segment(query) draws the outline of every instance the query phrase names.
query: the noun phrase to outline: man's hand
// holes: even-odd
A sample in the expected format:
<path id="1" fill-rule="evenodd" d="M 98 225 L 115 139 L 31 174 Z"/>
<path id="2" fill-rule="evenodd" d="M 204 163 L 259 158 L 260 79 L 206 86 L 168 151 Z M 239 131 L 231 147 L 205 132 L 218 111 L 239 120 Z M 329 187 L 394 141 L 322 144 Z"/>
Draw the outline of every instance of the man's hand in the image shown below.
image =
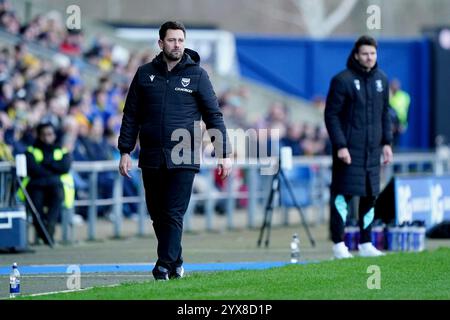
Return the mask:
<path id="1" fill-rule="evenodd" d="M 130 178 L 132 177 L 129 174 L 130 169 L 131 171 L 132 163 L 131 158 L 129 154 L 123 153 L 121 156 L 119 166 L 119 171 L 122 176 Z"/>
<path id="2" fill-rule="evenodd" d="M 232 162 L 230 158 L 222 158 L 218 160 L 218 166 L 217 164 L 218 173 L 222 180 L 223 179 L 224 179 L 231 173 L 232 169 Z"/>
<path id="3" fill-rule="evenodd" d="M 340 160 L 341 160 L 345 163 L 349 165 L 351 164 L 351 157 L 348 148 L 342 148 L 338 150 L 338 154 L 337 155 Z"/>
<path id="4" fill-rule="evenodd" d="M 383 148 L 382 152 L 383 154 L 383 164 L 388 165 L 386 164 L 390 164 L 393 160 L 393 154 L 392 149 L 390 145 L 384 145 Z"/>

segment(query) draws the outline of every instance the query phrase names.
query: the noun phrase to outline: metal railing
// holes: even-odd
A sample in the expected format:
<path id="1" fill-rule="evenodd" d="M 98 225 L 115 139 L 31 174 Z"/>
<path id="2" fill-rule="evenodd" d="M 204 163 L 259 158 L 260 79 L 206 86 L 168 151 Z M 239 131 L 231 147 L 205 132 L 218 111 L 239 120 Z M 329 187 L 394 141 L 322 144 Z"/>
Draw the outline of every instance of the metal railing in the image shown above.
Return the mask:
<path id="1" fill-rule="evenodd" d="M 236 176 L 232 174 L 227 181 L 225 190 L 214 191 L 214 164 L 203 164 L 201 175 L 211 187 L 205 188 L 205 192 L 193 193 L 185 217 L 185 231 L 193 230 L 192 220 L 196 205 L 200 202 L 204 203 L 204 230 L 212 230 L 217 215 L 215 209 L 215 202 L 221 199 L 225 201 L 225 212 L 226 228 L 231 230 L 236 228 L 236 199 L 247 199 L 245 224 L 238 227 L 256 228 L 256 217 L 264 211 L 265 200 L 269 192 L 270 184 L 270 176 L 264 176 L 260 174 L 259 170 L 267 166 L 267 161 L 254 162 L 258 164 L 235 164 L 233 170 L 241 169 L 245 172 L 247 191 L 236 191 L 234 187 Z M 123 219 L 122 207 L 126 203 L 137 203 L 138 207 L 136 227 L 136 234 L 141 237 L 145 232 L 144 228 L 145 222 L 148 218 L 142 181 L 139 179 L 137 196 L 123 197 L 123 177 L 118 174 L 118 161 L 99 161 L 95 162 L 74 162 L 72 166 L 72 172 L 88 174 L 88 199 L 76 199 L 75 207 L 87 206 L 87 226 L 88 240 L 96 240 L 97 234 L 98 206 L 112 205 L 112 236 L 118 238 L 122 237 Z M 315 207 L 318 213 L 315 217 L 317 223 L 325 223 L 329 197 L 329 183 L 331 179 L 331 167 L 332 159 L 328 156 L 321 156 L 315 157 L 303 156 L 294 158 L 293 165 L 308 167 L 311 173 L 309 190 L 311 199 L 309 206 Z M 393 165 L 383 166 L 381 171 L 382 187 L 388 182 L 393 175 L 430 173 L 438 175 L 449 173 L 449 159 L 441 159 L 434 153 L 409 153 L 395 155 Z M 112 197 L 107 199 L 99 199 L 98 184 L 98 175 L 103 172 L 115 172 Z M 5 162 L 0 162 L 0 207 L 7 196 L 8 185 L 12 180 L 13 165 Z M 64 211 L 62 219 L 62 241 L 70 243 L 74 240 L 72 220 L 74 209 Z M 286 215 L 283 223 L 290 224 Z M 138 170 L 136 161 L 132 170 Z"/>

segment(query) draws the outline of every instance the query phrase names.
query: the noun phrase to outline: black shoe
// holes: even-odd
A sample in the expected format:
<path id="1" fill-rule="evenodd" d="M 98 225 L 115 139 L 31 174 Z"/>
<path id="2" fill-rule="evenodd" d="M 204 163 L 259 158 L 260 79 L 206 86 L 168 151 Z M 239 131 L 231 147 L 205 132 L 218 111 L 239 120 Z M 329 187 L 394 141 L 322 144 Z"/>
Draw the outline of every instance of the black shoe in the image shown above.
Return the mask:
<path id="1" fill-rule="evenodd" d="M 155 280 L 159 280 L 164 281 L 169 280 L 169 270 L 161 266 L 155 266 L 155 267 L 152 271 L 153 277 L 154 275 Z"/>
<path id="2" fill-rule="evenodd" d="M 169 276 L 170 279 L 178 279 L 183 277 L 184 275 L 184 267 L 182 266 L 174 268 L 176 269 L 174 270 L 176 271 L 172 271 Z"/>

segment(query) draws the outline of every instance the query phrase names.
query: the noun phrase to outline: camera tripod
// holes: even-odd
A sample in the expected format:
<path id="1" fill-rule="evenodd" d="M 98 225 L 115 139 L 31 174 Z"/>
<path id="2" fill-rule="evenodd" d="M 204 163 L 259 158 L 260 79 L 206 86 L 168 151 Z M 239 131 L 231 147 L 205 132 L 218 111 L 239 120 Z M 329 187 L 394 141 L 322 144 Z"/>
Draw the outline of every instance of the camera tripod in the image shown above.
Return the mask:
<path id="1" fill-rule="evenodd" d="M 31 213 L 33 218 L 36 231 L 40 238 L 43 239 L 44 243 L 53 248 L 54 242 L 52 238 L 49 234 L 42 220 L 41 216 L 39 212 L 36 208 L 32 200 L 22 182 L 20 177 L 16 175 L 16 182 L 18 186 L 22 191 L 25 197 L 26 204 L 28 204 Z"/>
<path id="2" fill-rule="evenodd" d="M 284 183 L 293 202 L 299 213 L 301 218 L 302 224 L 306 232 L 310 242 L 313 247 L 315 246 L 315 242 L 306 223 L 304 215 L 302 210 L 296 199 L 290 182 L 286 176 L 279 160 L 279 165 L 278 170 L 273 176 L 271 183 L 271 188 L 266 205 L 263 223 L 260 230 L 260 233 L 257 244 L 259 248 L 261 245 L 264 232 L 267 228 L 265 243 L 265 247 L 269 246 L 271 227 L 274 205 L 275 193 L 277 192 L 279 196 L 281 205 L 281 191 L 280 193 L 281 179 Z"/>

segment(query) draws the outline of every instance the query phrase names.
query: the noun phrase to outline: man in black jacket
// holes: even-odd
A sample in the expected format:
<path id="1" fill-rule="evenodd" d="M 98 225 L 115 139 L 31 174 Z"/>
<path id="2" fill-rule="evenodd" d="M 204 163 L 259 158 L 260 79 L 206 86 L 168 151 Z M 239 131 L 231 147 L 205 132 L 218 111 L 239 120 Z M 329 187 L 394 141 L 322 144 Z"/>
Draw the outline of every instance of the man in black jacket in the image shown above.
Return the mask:
<path id="1" fill-rule="evenodd" d="M 56 143 L 56 135 L 54 126 L 49 123 L 42 123 L 37 126 L 37 138 L 34 144 L 28 147 L 26 152 L 27 166 L 27 176 L 23 182 L 32 200 L 34 205 L 41 216 L 44 224 L 51 238 L 53 239 L 56 224 L 60 216 L 65 200 L 70 201 L 71 194 L 65 194 L 65 187 L 66 179 L 71 179 L 68 174 L 72 160 L 71 156 L 67 149 L 59 147 Z M 48 208 L 44 214 L 44 207 Z M 35 225 L 38 222 L 34 221 Z"/>
<path id="2" fill-rule="evenodd" d="M 121 155 L 119 170 L 123 176 L 129 176 L 128 172 L 131 168 L 130 152 L 134 149 L 138 135 L 140 144 L 139 165 L 142 171 L 147 206 L 158 242 L 158 259 L 153 270 L 153 275 L 157 281 L 182 277 L 184 273 L 181 242 L 183 226 L 183 218 L 189 202 L 195 173 L 199 171 L 199 162 L 201 135 L 200 120 L 204 121 L 207 129 L 212 129 L 215 154 L 218 159 L 218 168 L 222 178 L 227 177 L 231 169 L 231 161 L 229 157 L 231 153 L 222 114 L 219 109 L 218 102 L 206 71 L 199 66 L 200 56 L 194 51 L 184 47 L 185 29 L 182 23 L 169 21 L 160 26 L 158 42 L 162 52 L 150 62 L 139 67 L 131 83 L 126 100 L 118 145 Z"/>
<path id="3" fill-rule="evenodd" d="M 360 232 L 360 243 L 358 247 L 361 256 L 378 256 L 384 254 L 371 244 L 371 227 L 374 217 L 375 200 L 380 190 L 380 155 L 383 154 L 384 164 L 390 163 L 393 158 L 391 146 L 392 140 L 392 133 L 389 112 L 389 90 L 387 78 L 377 65 L 377 45 L 376 40 L 368 36 L 362 36 L 356 42 L 347 62 L 347 69 L 333 77 L 327 98 L 325 112 L 325 123 L 333 146 L 333 158 L 330 211 L 331 234 L 334 245 L 333 250 L 335 258 L 348 258 L 352 257 L 343 241 L 345 224 L 348 213 L 348 204 L 352 196 L 360 196 L 358 213 Z"/>

